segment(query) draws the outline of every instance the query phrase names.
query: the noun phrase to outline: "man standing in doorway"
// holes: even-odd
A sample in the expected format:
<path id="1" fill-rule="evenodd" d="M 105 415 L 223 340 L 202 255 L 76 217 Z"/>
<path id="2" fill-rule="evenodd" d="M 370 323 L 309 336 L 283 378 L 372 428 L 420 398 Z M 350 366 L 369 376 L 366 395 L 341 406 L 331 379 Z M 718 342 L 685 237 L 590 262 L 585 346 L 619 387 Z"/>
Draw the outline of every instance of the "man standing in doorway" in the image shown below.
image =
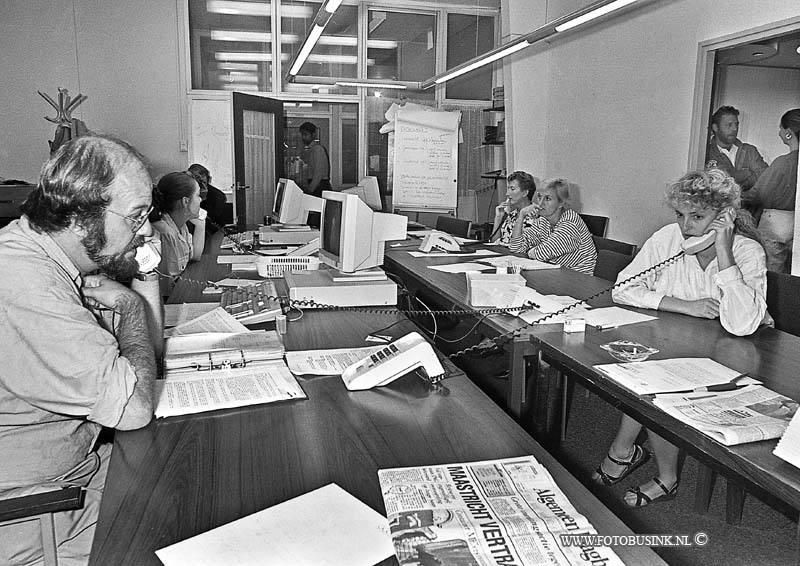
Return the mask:
<path id="1" fill-rule="evenodd" d="M 744 193 L 753 187 L 761 174 L 768 166 L 755 146 L 742 142 L 737 138 L 739 126 L 739 111 L 731 106 L 722 106 L 711 116 L 711 129 L 714 135 L 709 144 L 706 157 L 706 168 L 717 168 L 721 169 L 733 177 Z"/>
<path id="2" fill-rule="evenodd" d="M 330 181 L 330 164 L 328 150 L 319 142 L 317 134 L 318 129 L 315 124 L 309 122 L 305 122 L 299 126 L 300 135 L 304 146 L 304 160 L 308 166 L 308 170 L 303 188 L 306 193 L 319 197 L 324 190 L 333 190 Z"/>

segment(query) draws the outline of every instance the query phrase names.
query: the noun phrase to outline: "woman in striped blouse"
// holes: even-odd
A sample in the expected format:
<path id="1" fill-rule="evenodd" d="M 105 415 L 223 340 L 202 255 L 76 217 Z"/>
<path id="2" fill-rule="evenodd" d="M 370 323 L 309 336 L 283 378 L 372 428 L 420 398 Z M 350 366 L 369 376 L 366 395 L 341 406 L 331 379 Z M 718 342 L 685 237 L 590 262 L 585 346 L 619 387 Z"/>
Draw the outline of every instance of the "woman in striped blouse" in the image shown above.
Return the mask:
<path id="1" fill-rule="evenodd" d="M 519 214 L 523 219 L 527 216 L 534 217 L 533 226 L 522 229 L 523 221 L 515 224 L 509 248 L 513 252 L 523 252 L 533 259 L 557 264 L 581 272 L 592 274 L 595 266 L 597 253 L 593 240 L 584 222 L 571 206 L 570 183 L 563 179 L 554 179 L 547 182 L 536 194 L 536 202 L 522 209 Z"/>

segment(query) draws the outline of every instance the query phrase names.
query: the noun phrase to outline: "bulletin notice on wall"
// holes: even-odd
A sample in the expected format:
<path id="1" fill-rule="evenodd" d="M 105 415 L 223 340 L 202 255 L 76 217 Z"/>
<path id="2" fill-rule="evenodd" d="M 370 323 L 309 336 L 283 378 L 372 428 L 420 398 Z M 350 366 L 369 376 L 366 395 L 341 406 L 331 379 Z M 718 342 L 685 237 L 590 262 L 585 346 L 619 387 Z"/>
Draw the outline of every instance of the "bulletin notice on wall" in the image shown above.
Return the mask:
<path id="1" fill-rule="evenodd" d="M 458 145 L 458 131 L 461 112 L 401 111 L 396 114 L 395 123 L 393 185 L 393 208 L 405 209 L 453 210 L 457 205 Z"/>
<path id="2" fill-rule="evenodd" d="M 402 565 L 446 564 L 463 566 L 527 565 L 591 565 L 618 566 L 623 563 L 611 548 L 598 546 L 588 540 L 598 533 L 585 517 L 578 513 L 547 471 L 532 455 L 510 459 L 379 470 L 379 479 L 396 554 Z"/>

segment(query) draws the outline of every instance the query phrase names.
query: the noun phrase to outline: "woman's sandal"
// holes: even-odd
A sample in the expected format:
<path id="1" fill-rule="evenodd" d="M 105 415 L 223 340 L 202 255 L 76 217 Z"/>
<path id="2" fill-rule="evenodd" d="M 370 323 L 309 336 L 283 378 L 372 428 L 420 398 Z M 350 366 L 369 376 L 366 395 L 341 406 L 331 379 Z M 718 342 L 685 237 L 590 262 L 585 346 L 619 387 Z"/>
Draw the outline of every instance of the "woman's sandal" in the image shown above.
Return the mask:
<path id="1" fill-rule="evenodd" d="M 632 494 L 636 496 L 636 500 L 633 504 L 629 503 L 627 499 L 624 499 L 627 505 L 631 507 L 643 507 L 653 503 L 657 503 L 674 499 L 676 497 L 679 481 L 677 480 L 669 490 L 659 479 L 657 476 L 651 479 L 664 492 L 656 497 L 652 498 L 641 490 L 641 486 L 637 486 L 627 491 L 626 494 Z"/>
<path id="2" fill-rule="evenodd" d="M 622 473 L 617 476 L 611 476 L 602 469 L 602 463 L 596 468 L 595 473 L 592 477 L 592 481 L 596 484 L 610 486 L 618 483 L 624 479 L 639 467 L 648 461 L 650 457 L 650 453 L 638 444 L 633 444 L 633 454 L 630 460 L 626 461 L 619 460 L 613 457 L 609 453 L 605 456 L 611 463 L 624 467 Z"/>

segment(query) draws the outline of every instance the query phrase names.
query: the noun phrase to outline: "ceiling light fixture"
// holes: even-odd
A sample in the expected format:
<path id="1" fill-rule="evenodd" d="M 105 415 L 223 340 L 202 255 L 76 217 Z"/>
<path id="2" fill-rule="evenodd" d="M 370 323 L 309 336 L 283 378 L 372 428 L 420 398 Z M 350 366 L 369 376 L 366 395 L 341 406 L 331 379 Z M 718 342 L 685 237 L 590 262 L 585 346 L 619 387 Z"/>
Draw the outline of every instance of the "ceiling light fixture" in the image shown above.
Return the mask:
<path id="1" fill-rule="evenodd" d="M 343 0 L 325 0 L 324 4 L 321 6 L 314 19 L 314 25 L 307 35 L 303 44 L 294 60 L 291 64 L 287 79 L 290 83 L 302 67 L 316 43 L 320 38 L 325 27 L 330 21 L 336 10 L 341 4 Z"/>
<path id="2" fill-rule="evenodd" d="M 566 30 L 572 29 L 641 0 L 600 0 L 588 6 L 564 16 L 510 42 L 487 52 L 422 82 L 421 88 L 426 89 L 481 67 Z"/>

